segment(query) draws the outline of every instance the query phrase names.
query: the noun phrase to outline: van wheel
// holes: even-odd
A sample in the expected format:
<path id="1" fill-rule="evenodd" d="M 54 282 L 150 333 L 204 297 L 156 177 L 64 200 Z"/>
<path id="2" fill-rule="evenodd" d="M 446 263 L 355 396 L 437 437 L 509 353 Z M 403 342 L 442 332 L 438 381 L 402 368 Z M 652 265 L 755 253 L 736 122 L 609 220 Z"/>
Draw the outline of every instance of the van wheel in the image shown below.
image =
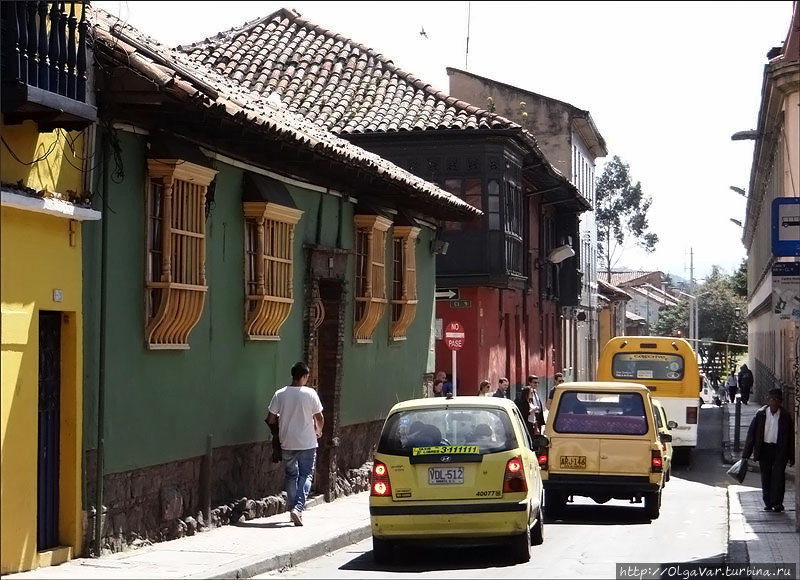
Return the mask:
<path id="1" fill-rule="evenodd" d="M 661 491 L 657 492 L 646 493 L 644 497 L 645 503 L 645 511 L 648 518 L 652 520 L 657 519 L 660 513 L 661 495 Z"/>
<path id="2" fill-rule="evenodd" d="M 511 553 L 514 561 L 520 563 L 527 563 L 531 557 L 531 542 L 532 540 L 530 527 L 524 533 L 514 536 L 512 539 Z"/>
<path id="3" fill-rule="evenodd" d="M 533 545 L 541 545 L 544 541 L 544 530 L 543 511 L 541 505 L 538 510 L 537 517 L 537 521 L 532 529 L 531 534 L 531 541 Z"/>
<path id="4" fill-rule="evenodd" d="M 561 514 L 565 505 L 566 496 L 562 492 L 555 490 L 545 490 L 545 501 L 544 506 L 546 515 L 550 517 L 556 517 Z"/>
<path id="5" fill-rule="evenodd" d="M 393 555 L 394 547 L 393 543 L 387 540 L 380 539 L 373 536 L 373 558 L 376 563 L 381 564 L 389 564 L 393 559 Z"/>

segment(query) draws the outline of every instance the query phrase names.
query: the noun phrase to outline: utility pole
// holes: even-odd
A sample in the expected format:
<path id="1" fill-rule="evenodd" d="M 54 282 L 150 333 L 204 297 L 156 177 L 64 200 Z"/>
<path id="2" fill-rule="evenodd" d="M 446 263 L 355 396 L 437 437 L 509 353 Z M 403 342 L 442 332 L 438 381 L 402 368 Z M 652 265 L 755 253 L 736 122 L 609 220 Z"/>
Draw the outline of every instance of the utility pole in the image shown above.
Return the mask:
<path id="1" fill-rule="evenodd" d="M 696 333 L 696 317 L 695 312 L 697 300 L 695 292 L 695 286 L 693 262 L 693 248 L 690 247 L 690 293 L 693 297 L 690 302 L 689 319 L 689 336 L 690 340 L 697 338 Z"/>

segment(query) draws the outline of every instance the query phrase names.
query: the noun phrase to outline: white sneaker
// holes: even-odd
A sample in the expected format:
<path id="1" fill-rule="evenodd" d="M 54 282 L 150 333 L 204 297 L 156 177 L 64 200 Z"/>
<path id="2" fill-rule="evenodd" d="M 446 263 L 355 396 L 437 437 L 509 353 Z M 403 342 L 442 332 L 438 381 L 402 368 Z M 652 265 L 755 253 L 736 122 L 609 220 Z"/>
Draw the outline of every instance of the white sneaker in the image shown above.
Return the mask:
<path id="1" fill-rule="evenodd" d="M 290 518 L 292 522 L 293 522 L 295 526 L 303 526 L 301 512 L 293 508 L 290 512 Z"/>

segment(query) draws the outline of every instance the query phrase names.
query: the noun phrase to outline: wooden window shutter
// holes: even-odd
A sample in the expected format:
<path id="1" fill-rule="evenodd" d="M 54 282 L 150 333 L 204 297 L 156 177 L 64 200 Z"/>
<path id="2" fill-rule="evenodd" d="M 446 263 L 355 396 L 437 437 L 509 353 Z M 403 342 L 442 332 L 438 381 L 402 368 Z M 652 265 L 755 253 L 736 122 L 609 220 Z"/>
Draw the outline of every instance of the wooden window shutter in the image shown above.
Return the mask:
<path id="1" fill-rule="evenodd" d="M 393 294 L 391 302 L 392 308 L 392 323 L 390 329 L 390 338 L 395 341 L 405 340 L 407 330 L 413 321 L 415 316 L 418 302 L 415 259 L 416 249 L 416 242 L 420 232 L 420 228 L 408 226 L 395 226 L 393 231 L 394 247 L 402 252 L 402 256 L 395 262 L 399 267 L 399 273 L 401 277 L 398 284 L 393 284 Z"/>
<path id="2" fill-rule="evenodd" d="M 250 340 L 279 340 L 279 330 L 289 316 L 293 303 L 293 264 L 294 230 L 302 215 L 303 211 L 267 202 L 244 202 L 246 269 L 246 306 L 245 335 Z"/>
<path id="3" fill-rule="evenodd" d="M 177 159 L 161 160 L 149 159 L 146 201 L 148 219 L 146 239 L 148 262 L 146 269 L 146 311 L 145 340 L 149 349 L 189 349 L 188 336 L 202 315 L 207 288 L 205 265 L 206 244 L 205 233 L 205 204 L 207 188 L 216 175 L 215 170 Z"/>
<path id="4" fill-rule="evenodd" d="M 354 220 L 356 231 L 356 252 L 362 254 L 362 260 L 357 263 L 355 298 L 355 309 L 354 340 L 358 342 L 371 342 L 375 330 L 383 315 L 387 303 L 385 258 L 387 233 L 392 222 L 380 216 L 372 215 L 355 215 Z M 363 278 L 363 283 L 359 278 Z"/>

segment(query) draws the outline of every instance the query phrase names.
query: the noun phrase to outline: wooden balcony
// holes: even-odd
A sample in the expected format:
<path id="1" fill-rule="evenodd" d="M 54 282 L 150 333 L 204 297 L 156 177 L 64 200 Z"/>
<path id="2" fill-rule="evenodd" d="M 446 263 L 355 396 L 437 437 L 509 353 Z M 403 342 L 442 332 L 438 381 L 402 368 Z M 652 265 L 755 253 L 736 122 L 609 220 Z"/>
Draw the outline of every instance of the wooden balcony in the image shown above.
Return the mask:
<path id="1" fill-rule="evenodd" d="M 5 124 L 18 124 L 29 119 L 37 123 L 40 131 L 47 132 L 55 129 L 80 130 L 95 122 L 98 109 L 87 102 L 87 42 L 89 26 L 86 16 L 87 2 L 57 2 L 3 1 L 0 5 L 0 20 L 2 24 L 2 43 L 0 47 L 2 94 L 0 101 Z"/>

